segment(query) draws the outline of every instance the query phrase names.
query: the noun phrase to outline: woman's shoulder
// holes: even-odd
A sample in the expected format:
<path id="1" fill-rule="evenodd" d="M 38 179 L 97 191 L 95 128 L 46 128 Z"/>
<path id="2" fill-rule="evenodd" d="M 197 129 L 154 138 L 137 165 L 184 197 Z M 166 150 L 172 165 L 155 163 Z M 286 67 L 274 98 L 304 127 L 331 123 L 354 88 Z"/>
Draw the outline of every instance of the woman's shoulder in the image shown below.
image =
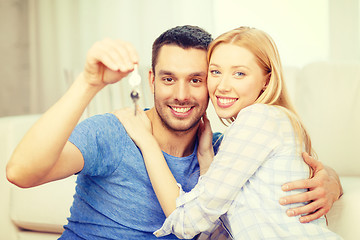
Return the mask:
<path id="1" fill-rule="evenodd" d="M 265 117 L 280 118 L 287 117 L 283 109 L 282 111 L 282 107 L 266 104 L 259 103 L 255 103 L 244 108 L 239 112 L 238 117 L 244 115 L 253 115 L 261 117 Z"/>
<path id="2" fill-rule="evenodd" d="M 290 123 L 289 119 L 282 107 L 272 105 L 257 103 L 249 106 L 241 110 L 238 115 L 234 123 L 236 129 L 240 127 L 242 128 L 255 129 L 259 130 L 261 129 L 267 131 L 280 131 L 285 126 L 289 125 Z"/>

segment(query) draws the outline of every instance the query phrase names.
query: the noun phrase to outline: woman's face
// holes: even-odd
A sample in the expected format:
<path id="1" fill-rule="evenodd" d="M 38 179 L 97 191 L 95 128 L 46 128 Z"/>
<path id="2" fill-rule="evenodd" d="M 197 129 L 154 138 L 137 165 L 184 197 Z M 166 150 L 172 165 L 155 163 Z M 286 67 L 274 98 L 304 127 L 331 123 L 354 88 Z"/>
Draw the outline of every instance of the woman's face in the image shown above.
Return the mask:
<path id="1" fill-rule="evenodd" d="M 254 54 L 245 48 L 232 44 L 226 44 L 222 43 L 215 47 L 211 56 L 209 64 L 208 80 L 207 82 L 209 95 L 218 116 L 225 119 L 233 117 L 236 117 L 240 110 L 254 103 L 260 94 L 261 90 L 266 86 L 267 78 L 263 71 L 257 63 Z"/>

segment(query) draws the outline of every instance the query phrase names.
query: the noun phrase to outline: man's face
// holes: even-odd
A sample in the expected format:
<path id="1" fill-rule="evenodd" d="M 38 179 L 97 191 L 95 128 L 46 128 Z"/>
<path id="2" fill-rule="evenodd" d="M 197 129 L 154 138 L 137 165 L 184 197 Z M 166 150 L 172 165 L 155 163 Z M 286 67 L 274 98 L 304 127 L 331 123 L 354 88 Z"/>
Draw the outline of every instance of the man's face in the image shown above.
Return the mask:
<path id="1" fill-rule="evenodd" d="M 188 49 L 184 49 L 173 45 L 164 45 L 160 50 L 155 68 L 155 73 L 151 74 L 150 84 L 154 95 L 154 102 L 157 113 L 164 126 L 171 130 L 181 132 L 190 130 L 196 126 L 207 108 L 209 99 L 208 94 L 206 81 L 207 75 L 207 70 L 206 51 L 192 48 Z"/>

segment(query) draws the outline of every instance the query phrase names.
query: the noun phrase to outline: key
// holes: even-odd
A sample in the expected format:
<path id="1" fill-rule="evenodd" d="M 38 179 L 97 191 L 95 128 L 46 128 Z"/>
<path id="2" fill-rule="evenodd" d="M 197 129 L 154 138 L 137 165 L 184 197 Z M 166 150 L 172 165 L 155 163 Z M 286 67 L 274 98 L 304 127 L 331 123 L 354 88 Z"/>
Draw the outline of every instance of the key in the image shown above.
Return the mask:
<path id="1" fill-rule="evenodd" d="M 139 91 L 137 89 L 141 82 L 141 78 L 138 72 L 138 65 L 135 65 L 134 68 L 134 70 L 129 79 L 129 83 L 132 87 L 132 92 L 131 90 L 130 96 L 133 101 L 135 109 L 135 116 L 136 114 L 137 108 L 137 104 L 140 97 Z"/>
<path id="2" fill-rule="evenodd" d="M 133 100 L 133 101 L 135 108 L 135 113 L 134 113 L 136 116 L 137 107 L 137 103 L 140 97 L 139 94 L 140 93 L 136 90 L 132 90 L 130 95 L 132 100 Z"/>

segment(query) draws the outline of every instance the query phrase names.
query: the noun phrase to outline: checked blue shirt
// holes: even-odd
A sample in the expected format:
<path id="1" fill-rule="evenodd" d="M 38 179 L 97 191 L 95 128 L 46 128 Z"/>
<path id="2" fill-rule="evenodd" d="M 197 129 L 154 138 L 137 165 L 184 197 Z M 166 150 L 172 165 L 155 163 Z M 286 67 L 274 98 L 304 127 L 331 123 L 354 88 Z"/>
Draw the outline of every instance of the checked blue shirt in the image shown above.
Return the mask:
<path id="1" fill-rule="evenodd" d="M 218 152 L 207 173 L 200 177 L 199 181 L 193 190 L 187 193 L 181 192 L 176 204 L 177 208 L 165 221 L 162 227 L 153 234 L 157 236 L 163 236 L 172 233 L 181 238 L 190 238 L 199 233 L 203 232 L 198 239 L 207 239 L 218 225 L 222 225 L 233 239 L 341 239 L 339 236 L 327 229 L 325 217 L 302 225 L 296 217 L 289 217 L 285 214 L 287 209 L 304 205 L 306 203 L 299 203 L 285 206 L 279 205 L 279 198 L 287 195 L 299 193 L 307 190 L 301 189 L 283 193 L 280 186 L 284 183 L 309 177 L 309 168 L 302 159 L 301 154 L 303 150 L 297 143 L 292 125 L 286 113 L 279 107 L 260 104 L 254 104 L 240 111 L 235 122 L 226 131 Z M 219 234 L 219 239 L 226 238 L 225 232 Z"/>

